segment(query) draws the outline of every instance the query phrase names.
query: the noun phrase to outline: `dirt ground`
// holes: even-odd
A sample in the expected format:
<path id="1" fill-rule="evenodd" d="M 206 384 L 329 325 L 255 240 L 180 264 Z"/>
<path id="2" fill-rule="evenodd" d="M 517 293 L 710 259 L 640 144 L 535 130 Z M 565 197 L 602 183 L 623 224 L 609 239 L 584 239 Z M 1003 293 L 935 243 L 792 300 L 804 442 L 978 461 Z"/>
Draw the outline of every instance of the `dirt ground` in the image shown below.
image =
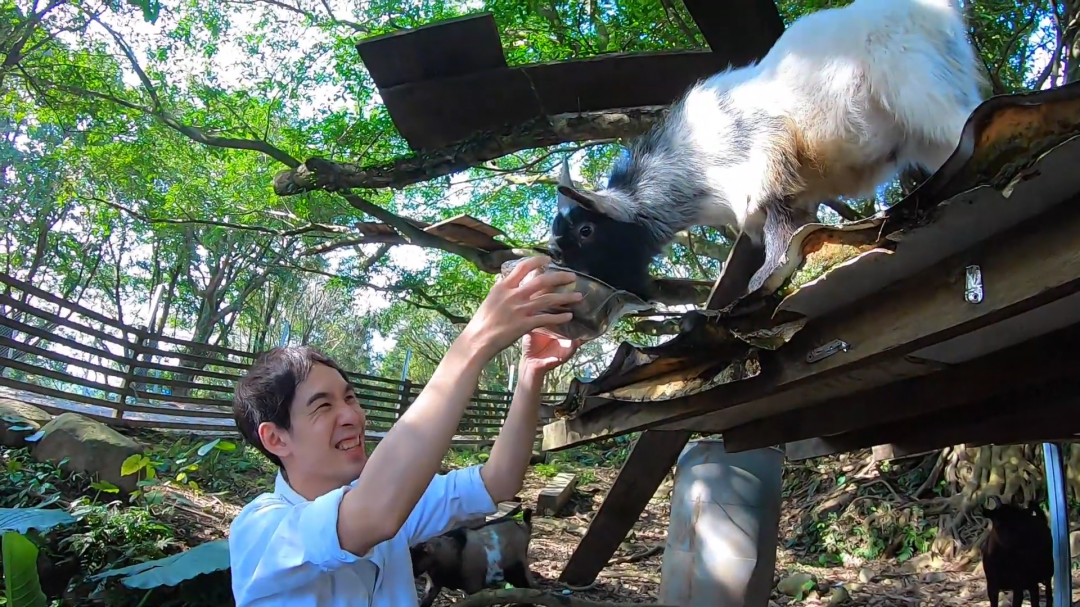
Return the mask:
<path id="1" fill-rule="evenodd" d="M 653 498 L 633 531 L 591 587 L 571 590 L 558 581 L 559 574 L 583 535 L 617 474 L 616 470 L 594 469 L 595 481 L 579 486 L 570 504 L 555 517 L 533 514 L 534 530 L 530 554 L 534 577 L 542 589 L 589 600 L 628 603 L 653 603 L 657 600 L 662 554 L 668 523 L 669 506 L 666 495 L 660 494 Z M 882 562 L 865 563 L 860 567 L 812 567 L 799 562 L 797 556 L 781 547 L 773 583 L 797 571 L 815 575 L 822 596 L 814 595 L 801 600 L 779 595 L 775 590 L 769 607 L 796 606 L 814 607 L 828 605 L 828 587 L 843 583 L 851 599 L 844 604 L 874 607 L 988 607 L 982 570 L 978 563 L 948 562 L 919 556 L 905 564 Z M 546 482 L 531 469 L 521 495 L 525 505 L 532 505 Z M 785 544 L 784 529 L 794 529 L 794 519 L 801 513 L 786 507 L 782 515 L 780 546 Z M 446 607 L 465 597 L 461 592 L 444 590 L 434 604 L 438 607 Z M 1002 594 L 1000 606 L 1011 606 L 1010 595 Z M 1080 576 L 1074 575 L 1073 589 L 1080 587 Z M 1073 590 L 1074 603 L 1080 599 L 1080 591 Z"/>

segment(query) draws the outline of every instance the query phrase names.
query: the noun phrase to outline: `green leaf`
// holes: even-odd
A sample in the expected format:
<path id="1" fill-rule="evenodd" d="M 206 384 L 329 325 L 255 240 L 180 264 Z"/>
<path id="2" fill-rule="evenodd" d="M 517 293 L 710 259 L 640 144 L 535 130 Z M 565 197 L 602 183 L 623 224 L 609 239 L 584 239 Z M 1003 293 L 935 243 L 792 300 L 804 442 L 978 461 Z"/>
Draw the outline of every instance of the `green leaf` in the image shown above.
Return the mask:
<path id="1" fill-rule="evenodd" d="M 13 425 L 7 428 L 10 431 L 22 432 L 29 431 L 34 431 L 38 428 L 30 425 L 22 424 L 20 425 Z"/>
<path id="2" fill-rule="evenodd" d="M 200 545 L 185 552 L 153 561 L 144 562 L 122 568 L 105 571 L 90 577 L 90 581 L 97 581 L 108 577 L 123 576 L 122 583 L 129 588 L 150 589 L 165 586 L 174 586 L 189 579 L 205 574 L 228 569 L 230 564 L 228 542 L 227 538 Z"/>
<path id="3" fill-rule="evenodd" d="M 77 520 L 67 512 L 59 509 L 29 508 L 0 508 L 0 532 L 13 531 L 19 533 L 25 533 L 32 528 L 41 531 L 46 531 L 60 525 L 72 524 Z"/>
<path id="4" fill-rule="evenodd" d="M 232 452 L 236 450 L 237 446 L 234 442 L 223 440 L 218 439 L 219 441 L 215 448 L 220 451 L 227 452 Z"/>
<path id="5" fill-rule="evenodd" d="M 125 476 L 137 473 L 141 469 L 149 462 L 149 459 L 140 454 L 134 454 L 125 459 L 121 467 L 121 475 Z"/>
<path id="6" fill-rule="evenodd" d="M 216 439 L 209 442 L 200 447 L 197 452 L 198 456 L 204 457 L 220 443 L 221 439 Z"/>
<path id="7" fill-rule="evenodd" d="M 119 493 L 120 489 L 115 485 L 110 482 L 105 480 L 90 483 L 90 487 L 95 490 L 100 491 L 107 493 Z"/>
<path id="8" fill-rule="evenodd" d="M 37 568 L 38 548 L 29 540 L 19 533 L 9 531 L 3 534 L 2 544 L 3 568 L 8 607 L 46 607 L 47 599 L 41 589 Z"/>

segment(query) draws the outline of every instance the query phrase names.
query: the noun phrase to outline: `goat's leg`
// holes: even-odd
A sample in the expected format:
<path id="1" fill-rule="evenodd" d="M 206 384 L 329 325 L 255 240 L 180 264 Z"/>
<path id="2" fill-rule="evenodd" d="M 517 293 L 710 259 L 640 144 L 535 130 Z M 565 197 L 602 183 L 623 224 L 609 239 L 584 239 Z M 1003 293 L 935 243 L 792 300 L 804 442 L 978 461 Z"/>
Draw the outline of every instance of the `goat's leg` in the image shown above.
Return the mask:
<path id="1" fill-rule="evenodd" d="M 987 584 L 986 586 L 988 599 L 991 607 L 999 607 L 999 600 L 1000 588 L 994 583 L 987 580 Z"/>
<path id="2" fill-rule="evenodd" d="M 528 566 L 524 563 L 518 563 L 508 567 L 504 570 L 505 580 L 516 588 L 534 588 Z"/>
<path id="3" fill-rule="evenodd" d="M 1032 584 L 1030 588 L 1026 589 L 1029 596 L 1031 605 L 1033 607 L 1040 607 L 1040 598 L 1039 585 L 1036 581 L 1036 583 Z M 1052 607 L 1052 605 L 1048 604 L 1047 607 Z"/>
<path id="4" fill-rule="evenodd" d="M 1045 590 L 1045 601 L 1046 607 L 1053 607 L 1052 581 L 1052 577 L 1045 579 L 1043 583 Z M 1036 588 L 1037 591 L 1037 585 Z"/>
<path id="5" fill-rule="evenodd" d="M 763 238 L 753 236 L 744 230 L 739 236 L 731 249 L 718 279 L 708 299 L 707 309 L 723 310 L 748 293 L 751 281 L 766 259 L 766 249 Z"/>
<path id="6" fill-rule="evenodd" d="M 773 273 L 781 266 L 790 246 L 792 237 L 801 226 L 812 221 L 805 213 L 799 214 L 783 203 L 779 203 L 769 206 L 766 210 L 767 215 L 764 227 L 765 259 L 763 263 L 751 279 L 748 286 L 748 292 L 753 293 L 763 286 Z"/>

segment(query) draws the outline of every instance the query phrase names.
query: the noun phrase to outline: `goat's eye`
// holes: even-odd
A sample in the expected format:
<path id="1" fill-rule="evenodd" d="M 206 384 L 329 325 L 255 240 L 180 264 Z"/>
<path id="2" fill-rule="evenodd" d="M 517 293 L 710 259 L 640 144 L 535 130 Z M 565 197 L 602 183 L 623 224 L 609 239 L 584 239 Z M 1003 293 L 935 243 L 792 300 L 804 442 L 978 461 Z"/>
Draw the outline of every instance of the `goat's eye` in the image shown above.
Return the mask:
<path id="1" fill-rule="evenodd" d="M 579 228 L 579 233 L 582 238 L 588 238 L 592 235 L 593 231 L 593 227 L 590 225 L 584 225 Z"/>

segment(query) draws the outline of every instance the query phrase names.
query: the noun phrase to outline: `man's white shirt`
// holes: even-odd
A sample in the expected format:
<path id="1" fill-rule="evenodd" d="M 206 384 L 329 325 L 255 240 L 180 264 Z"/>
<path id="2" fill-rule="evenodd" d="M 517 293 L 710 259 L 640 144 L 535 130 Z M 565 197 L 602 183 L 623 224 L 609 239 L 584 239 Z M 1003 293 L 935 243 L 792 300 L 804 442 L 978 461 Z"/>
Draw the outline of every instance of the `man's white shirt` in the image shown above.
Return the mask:
<path id="1" fill-rule="evenodd" d="M 337 531 L 338 507 L 345 492 L 355 487 L 355 482 L 309 501 L 295 492 L 278 472 L 273 493 L 264 493 L 245 506 L 231 526 L 229 540 L 233 592 L 237 607 L 302 606 L 334 607 L 338 606 L 415 607 L 418 603 L 409 550 L 410 546 L 445 532 L 467 518 L 494 513 L 497 509 L 479 474 L 481 466 L 474 466 L 435 476 L 401 529 L 392 539 L 377 545 L 365 555 L 356 556 L 341 548 Z"/>

